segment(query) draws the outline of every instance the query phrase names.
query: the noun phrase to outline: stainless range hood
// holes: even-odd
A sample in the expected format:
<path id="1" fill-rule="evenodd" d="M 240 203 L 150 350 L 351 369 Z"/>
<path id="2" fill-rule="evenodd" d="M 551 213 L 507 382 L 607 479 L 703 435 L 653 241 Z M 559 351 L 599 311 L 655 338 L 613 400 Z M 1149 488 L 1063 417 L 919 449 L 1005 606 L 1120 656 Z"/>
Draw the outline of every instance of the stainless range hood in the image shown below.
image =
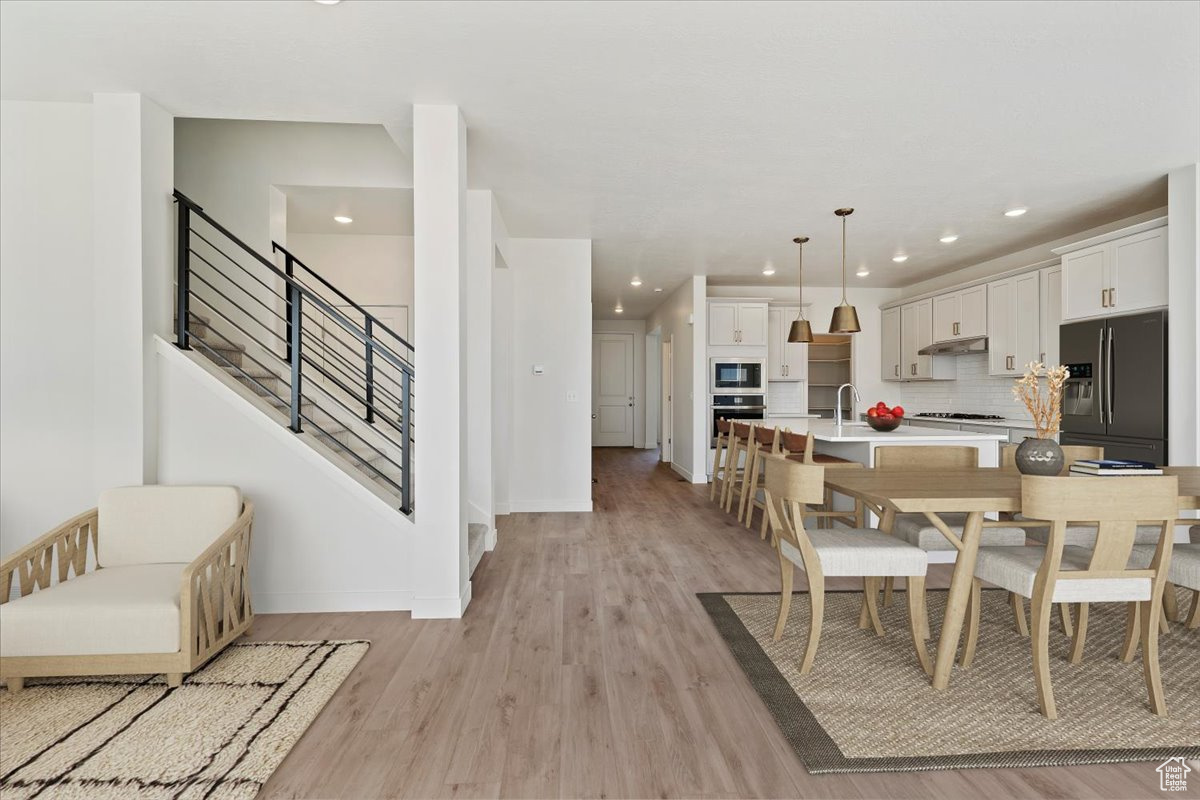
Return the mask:
<path id="1" fill-rule="evenodd" d="M 936 342 L 918 350 L 919 355 L 942 355 L 957 356 L 988 352 L 988 338 L 983 336 L 973 338 L 942 342 Z"/>

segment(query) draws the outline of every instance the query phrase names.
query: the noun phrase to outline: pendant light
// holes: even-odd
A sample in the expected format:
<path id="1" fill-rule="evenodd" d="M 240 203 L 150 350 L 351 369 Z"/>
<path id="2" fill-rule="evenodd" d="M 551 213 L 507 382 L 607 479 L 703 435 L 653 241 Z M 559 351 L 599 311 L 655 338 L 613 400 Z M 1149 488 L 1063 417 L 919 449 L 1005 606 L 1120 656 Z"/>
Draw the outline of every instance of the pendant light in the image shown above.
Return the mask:
<path id="1" fill-rule="evenodd" d="M 804 316 L 803 297 L 803 277 L 802 273 L 803 263 L 803 244 L 809 241 L 809 237 L 803 236 L 792 239 L 800 246 L 799 269 L 800 308 L 797 319 L 792 322 L 788 337 L 788 343 L 809 343 L 814 341 L 810 323 Z"/>
<path id="2" fill-rule="evenodd" d="M 841 302 L 833 311 L 829 329 L 829 333 L 855 333 L 861 330 L 855 307 L 849 304 L 846 297 L 846 273 L 845 269 L 846 249 L 846 217 L 853 213 L 854 208 L 839 208 L 834 214 L 842 218 L 842 284 L 843 294 Z"/>

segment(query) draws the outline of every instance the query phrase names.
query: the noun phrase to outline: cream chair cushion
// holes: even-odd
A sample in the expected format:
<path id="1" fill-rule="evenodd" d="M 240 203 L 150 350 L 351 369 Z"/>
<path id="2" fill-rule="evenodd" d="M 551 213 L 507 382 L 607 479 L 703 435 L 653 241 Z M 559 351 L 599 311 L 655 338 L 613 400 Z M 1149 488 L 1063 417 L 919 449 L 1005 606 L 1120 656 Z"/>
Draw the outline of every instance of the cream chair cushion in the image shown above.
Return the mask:
<path id="1" fill-rule="evenodd" d="M 39 590 L 0 606 L 0 654 L 4 657 L 163 653 L 179 652 L 181 644 L 180 596 L 182 572 L 187 564 L 173 563 L 101 568 L 45 590 Z"/>
<path id="2" fill-rule="evenodd" d="M 874 529 L 839 529 L 808 531 L 808 537 L 817 553 L 824 576 L 922 576 L 926 574 L 928 560 L 923 550 Z M 798 549 L 788 541 L 780 539 L 780 548 L 785 557 L 797 565 L 803 567 L 802 555 Z"/>
<path id="3" fill-rule="evenodd" d="M 997 547 L 981 548 L 978 553 L 975 572 L 977 578 L 1027 598 L 1032 597 L 1035 578 L 1045 556 L 1045 547 Z M 1150 599 L 1151 583 L 1149 578 L 1110 578 L 1106 579 L 1066 579 L 1056 581 L 1052 603 L 1090 602 L 1141 601 Z M 1092 549 L 1064 545 L 1060 570 L 1087 569 L 1092 556 Z"/>
<path id="4" fill-rule="evenodd" d="M 1094 524 L 1088 525 L 1068 524 L 1065 529 L 1064 540 L 1065 545 L 1082 547 L 1091 550 L 1095 545 L 1097 528 Z M 1135 534 L 1135 544 L 1157 545 L 1161 532 L 1161 527 L 1156 525 L 1143 525 L 1137 527 Z M 1029 528 L 1028 537 L 1043 544 L 1049 543 L 1049 528 L 1045 527 Z"/>
<path id="5" fill-rule="evenodd" d="M 1195 544 L 1183 544 L 1174 546 L 1168 571 L 1168 580 L 1180 587 L 1200 590 L 1200 543 Z M 1149 568 L 1157 547 L 1140 545 L 1135 547 L 1131 554 L 1129 565 L 1135 568 Z"/>
<path id="6" fill-rule="evenodd" d="M 923 513 L 898 513 L 893 528 L 893 535 L 925 551 L 946 551 L 956 549 L 939 529 L 933 525 Z M 992 528 L 984 527 L 980 541 L 982 546 L 1023 546 L 1026 542 L 1025 529 L 1000 527 Z M 966 523 L 967 513 L 947 513 L 937 515 L 955 532 L 961 536 Z"/>
<path id="7" fill-rule="evenodd" d="M 188 563 L 198 556 L 236 521 L 241 511 L 242 501 L 239 489 L 229 486 L 145 486 L 110 489 L 101 493 L 98 506 L 99 528 L 97 561 L 102 568 L 140 564 Z"/>

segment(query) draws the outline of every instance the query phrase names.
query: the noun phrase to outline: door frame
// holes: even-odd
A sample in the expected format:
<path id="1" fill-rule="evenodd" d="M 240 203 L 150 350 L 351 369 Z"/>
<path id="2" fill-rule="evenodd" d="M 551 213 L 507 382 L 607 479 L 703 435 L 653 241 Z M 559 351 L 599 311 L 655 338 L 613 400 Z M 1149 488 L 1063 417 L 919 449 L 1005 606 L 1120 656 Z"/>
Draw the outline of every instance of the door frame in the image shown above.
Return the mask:
<path id="1" fill-rule="evenodd" d="M 662 342 L 661 375 L 661 421 L 662 439 L 660 453 L 660 461 L 667 463 L 672 462 L 673 448 L 673 347 L 674 334 Z"/>
<path id="2" fill-rule="evenodd" d="M 593 351 L 595 355 L 597 337 L 621 337 L 627 341 L 626 351 L 628 355 L 626 367 L 628 374 L 628 384 L 630 391 L 627 412 L 629 439 L 628 444 L 614 445 L 598 445 L 596 441 L 596 426 L 598 411 L 596 404 L 598 373 L 601 367 L 593 354 L 593 367 L 591 393 L 593 430 L 591 446 L 614 446 L 637 447 L 637 414 L 639 410 L 636 403 L 637 391 L 637 368 L 636 337 L 633 332 L 600 330 L 592 333 Z"/>

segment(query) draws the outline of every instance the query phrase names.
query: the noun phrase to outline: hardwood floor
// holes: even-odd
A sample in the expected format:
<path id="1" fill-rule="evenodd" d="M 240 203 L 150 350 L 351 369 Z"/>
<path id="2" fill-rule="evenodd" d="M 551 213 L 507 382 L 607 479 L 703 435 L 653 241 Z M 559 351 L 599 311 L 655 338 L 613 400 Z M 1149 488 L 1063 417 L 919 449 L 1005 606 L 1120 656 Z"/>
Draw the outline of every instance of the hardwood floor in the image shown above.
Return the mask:
<path id="1" fill-rule="evenodd" d="M 498 548 L 486 556 L 475 574 L 472 603 L 463 621 L 411 620 L 407 613 L 263 615 L 256 619 L 252 639 L 367 638 L 371 650 L 268 782 L 262 798 L 619 797 L 923 798 L 1150 797 L 1159 793 L 1153 764 L 1097 765 L 1088 767 L 809 776 L 703 612 L 695 592 L 778 590 L 778 569 L 772 549 L 707 500 L 707 488 L 683 482 L 646 450 L 595 450 L 595 513 L 515 514 L 501 519 Z M 946 586 L 949 572 L 942 566 L 931 572 L 930 586 Z"/>

